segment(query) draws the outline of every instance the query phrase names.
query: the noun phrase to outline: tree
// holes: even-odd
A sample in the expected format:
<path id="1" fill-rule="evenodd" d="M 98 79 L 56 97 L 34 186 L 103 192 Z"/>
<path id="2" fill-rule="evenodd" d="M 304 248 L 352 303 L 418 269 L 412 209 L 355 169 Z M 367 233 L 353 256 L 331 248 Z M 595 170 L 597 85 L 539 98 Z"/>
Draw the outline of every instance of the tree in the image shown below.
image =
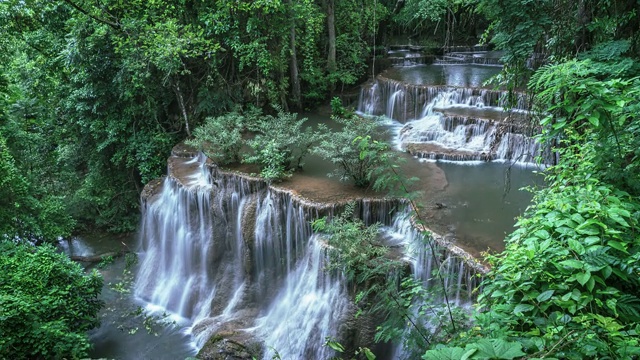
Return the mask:
<path id="1" fill-rule="evenodd" d="M 86 358 L 90 344 L 86 332 L 99 324 L 97 313 L 103 304 L 97 299 L 102 289 L 102 279 L 96 270 L 87 275 L 79 264 L 73 262 L 49 245 L 34 247 L 25 243 L 18 244 L 8 241 L 0 241 L 0 357 L 16 359 L 60 358 Z"/>
<path id="2" fill-rule="evenodd" d="M 344 126 L 342 130 L 330 132 L 326 126 L 321 128 L 329 134 L 321 140 L 317 146 L 313 148 L 313 152 L 338 166 L 329 176 L 337 176 L 341 181 L 352 180 L 359 187 L 365 188 L 376 182 L 376 180 L 386 169 L 389 146 L 384 142 L 373 139 L 372 136 L 379 126 L 371 119 L 355 116 L 348 119 L 334 117 L 333 120 Z"/>
<path id="3" fill-rule="evenodd" d="M 83 0 L 53 2 L 40 0 L 10 0 L 0 2 L 0 31 L 2 70 L 12 94 L 6 103 L 8 121 L 4 131 L 15 163 L 30 184 L 43 184 L 42 191 L 59 199 L 80 226 L 99 227 L 114 231 L 132 231 L 137 224 L 139 192 L 143 184 L 160 175 L 165 170 L 166 156 L 173 145 L 186 137 L 206 119 L 223 115 L 236 105 L 254 104 L 261 108 L 277 105 L 284 109 L 310 107 L 324 100 L 335 84 L 353 84 L 365 71 L 371 36 L 378 27 L 371 15 L 384 13 L 384 5 L 371 12 L 368 1 L 338 5 L 335 28 L 343 40 L 336 40 L 337 62 L 336 70 L 327 71 L 326 29 L 320 0 L 252 1 L 218 1 L 214 3 L 188 3 L 172 0 L 122 2 L 110 0 L 99 3 Z"/>

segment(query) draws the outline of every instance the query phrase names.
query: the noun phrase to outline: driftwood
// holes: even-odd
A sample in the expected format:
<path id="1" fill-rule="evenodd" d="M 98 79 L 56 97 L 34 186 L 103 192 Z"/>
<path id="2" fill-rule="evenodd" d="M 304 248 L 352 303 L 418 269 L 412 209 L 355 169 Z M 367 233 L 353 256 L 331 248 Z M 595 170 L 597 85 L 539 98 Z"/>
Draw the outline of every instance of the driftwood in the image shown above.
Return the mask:
<path id="1" fill-rule="evenodd" d="M 76 256 L 74 255 L 70 256 L 71 260 L 80 262 L 93 263 L 101 262 L 104 258 L 111 257 L 115 258 L 126 254 L 130 252 L 129 250 L 122 250 L 115 252 L 108 252 L 96 255 L 88 256 Z"/>

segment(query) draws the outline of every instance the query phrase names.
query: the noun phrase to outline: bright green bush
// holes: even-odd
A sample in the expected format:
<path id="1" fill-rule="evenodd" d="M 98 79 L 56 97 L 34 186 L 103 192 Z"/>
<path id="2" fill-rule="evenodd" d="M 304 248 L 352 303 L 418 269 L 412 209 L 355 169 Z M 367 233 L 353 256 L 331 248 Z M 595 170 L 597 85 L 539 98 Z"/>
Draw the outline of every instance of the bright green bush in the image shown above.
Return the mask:
<path id="1" fill-rule="evenodd" d="M 347 119 L 334 117 L 335 121 L 343 125 L 342 130 L 330 132 L 326 127 L 322 129 L 330 134 L 322 138 L 319 144 L 314 148 L 313 152 L 336 165 L 338 167 L 328 176 L 336 176 L 342 181 L 353 180 L 356 186 L 364 188 L 375 182 L 378 177 L 387 170 L 389 147 L 386 142 L 377 141 L 372 137 L 376 132 L 378 126 L 374 120 L 354 116 Z"/>
<path id="2" fill-rule="evenodd" d="M 243 112 L 240 108 L 236 108 L 235 110 L 220 116 L 207 118 L 203 125 L 195 129 L 193 133 L 194 138 L 186 141 L 187 144 L 194 146 L 205 153 L 208 157 L 220 164 L 239 163 L 242 161 L 241 151 L 245 143 L 243 137 L 247 124 L 259 114 L 255 111 Z"/>
<path id="3" fill-rule="evenodd" d="M 69 259 L 63 254 L 57 253 L 51 245 L 45 245 L 36 247 L 26 244 L 19 244 L 3 241 L 0 245 L 0 359 L 74 359 L 86 357 L 90 345 L 86 332 L 100 324 L 97 314 L 103 303 L 98 298 L 102 288 L 102 277 L 95 271 L 87 275 L 80 266 Z"/>
<path id="4" fill-rule="evenodd" d="M 269 181 L 279 180 L 289 176 L 297 169 L 303 166 L 303 160 L 309 153 L 313 144 L 321 135 L 313 131 L 311 127 L 303 127 L 308 118 L 298 118 L 297 114 L 288 112 L 276 107 L 278 113 L 276 117 L 269 115 L 256 118 L 253 122 L 248 125 L 249 130 L 255 132 L 255 137 L 247 143 L 254 150 L 253 154 L 244 159 L 245 162 L 259 164 L 261 168 L 261 176 Z"/>

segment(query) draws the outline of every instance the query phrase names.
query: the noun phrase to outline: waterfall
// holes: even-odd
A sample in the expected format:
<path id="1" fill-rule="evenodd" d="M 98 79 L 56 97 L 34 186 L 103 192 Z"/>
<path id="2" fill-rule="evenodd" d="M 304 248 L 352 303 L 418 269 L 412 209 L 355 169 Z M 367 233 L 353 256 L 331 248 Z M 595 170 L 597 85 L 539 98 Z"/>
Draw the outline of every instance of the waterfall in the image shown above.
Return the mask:
<path id="1" fill-rule="evenodd" d="M 337 333 L 336 324 L 340 323 L 346 313 L 349 302 L 345 285 L 341 278 L 330 274 L 324 271 L 325 255 L 325 250 L 317 235 L 313 235 L 308 243 L 305 257 L 288 275 L 283 287 L 276 296 L 272 306 L 265 315 L 257 320 L 257 331 L 263 335 L 268 348 L 265 358 L 271 359 L 276 350 L 282 359 L 308 358 L 329 359 L 334 352 L 323 345 L 327 337 L 336 337 Z"/>
<path id="2" fill-rule="evenodd" d="M 169 159 L 169 174 L 152 195 L 148 195 L 144 202 L 140 235 L 141 249 L 141 262 L 134 293 L 153 310 L 168 311 L 194 335 L 193 346 L 198 349 L 215 333 L 228 327 L 248 334 L 290 358 L 318 357 L 327 359 L 331 350 L 323 347 L 326 336 L 338 337 L 339 319 L 344 317 L 349 300 L 340 277 L 325 273 L 323 264 L 326 255 L 318 238 L 311 231 L 310 220 L 319 217 L 317 210 L 299 203 L 288 193 L 273 190 L 261 182 L 221 173 L 207 167 L 203 157 L 188 158 L 173 156 Z"/>
<path id="3" fill-rule="evenodd" d="M 493 107 L 502 108 L 512 101 L 514 110 L 528 110 L 528 99 L 524 93 L 510 93 L 506 91 L 475 88 L 454 87 L 445 85 L 414 85 L 391 79 L 379 75 L 375 81 L 365 84 L 361 89 L 357 111 L 363 114 L 376 116 L 383 115 L 404 122 L 418 119 L 435 106 L 444 107 L 454 105 L 461 105 L 481 107 Z M 400 94 L 405 95 L 400 105 L 399 101 L 389 102 L 391 97 L 399 98 Z M 399 107 L 406 110 L 399 113 L 390 111 L 390 107 Z"/>
<path id="4" fill-rule="evenodd" d="M 326 337 L 339 338 L 353 315 L 352 300 L 341 275 L 325 271 L 327 252 L 321 236 L 313 233 L 310 224 L 312 220 L 341 211 L 344 204 L 324 204 L 307 202 L 284 190 L 269 186 L 261 180 L 224 172 L 210 166 L 202 155 L 189 157 L 174 155 L 168 161 L 169 175 L 159 182 L 149 184 L 143 193 L 143 213 L 140 232 L 140 268 L 134 288 L 136 297 L 147 304 L 149 309 L 169 312 L 192 336 L 194 349 L 201 349 L 209 339 L 242 334 L 244 340 L 264 344 L 264 359 L 269 359 L 277 352 L 283 358 L 330 358 L 334 351 L 324 345 Z M 410 249 L 419 248 L 419 234 L 408 220 L 401 201 L 384 199 L 359 199 L 353 212 L 367 224 L 383 223 L 383 236 L 395 239 L 396 245 Z M 439 245 L 437 252 L 443 266 L 438 270 L 449 278 L 446 288 L 457 289 L 455 300 L 459 304 L 470 298 L 466 289 L 475 284 L 471 268 L 463 264 L 444 247 Z M 417 277 L 429 286 L 435 266 L 428 249 L 423 248 L 418 251 L 408 250 L 407 257 Z"/>
<path id="5" fill-rule="evenodd" d="M 427 329 L 435 330 L 439 325 L 437 317 L 424 316 L 417 313 L 418 308 L 428 308 L 432 306 L 445 306 L 445 300 L 444 293 L 446 293 L 450 306 L 468 309 L 474 299 L 473 291 L 479 285 L 480 279 L 479 275 L 486 272 L 484 266 L 475 261 L 461 249 L 449 243 L 444 239 L 436 234 L 427 235 L 414 224 L 409 209 L 398 212 L 390 225 L 382 228 L 382 232 L 389 243 L 399 243 L 403 245 L 405 259 L 411 266 L 412 276 L 421 283 L 424 289 L 431 294 L 433 302 L 429 303 L 418 302 L 419 306 L 414 307 L 413 321 Z M 416 358 L 422 354 L 415 354 L 415 349 L 405 347 L 404 341 L 396 344 L 392 359 L 405 359 Z M 407 339 L 412 326 L 408 325 L 403 335 L 403 339 Z"/>
<path id="6" fill-rule="evenodd" d="M 526 94 L 479 88 L 469 88 L 440 85 L 413 85 L 379 76 L 372 82 L 362 87 L 358 105 L 358 112 L 364 115 L 378 116 L 383 115 L 399 124 L 394 127 L 402 127 L 393 141 L 399 150 L 411 152 L 416 157 L 436 160 L 467 161 L 485 161 L 489 160 L 512 161 L 520 163 L 534 163 L 537 156 L 543 155 L 544 160 L 550 157 L 536 140 L 530 136 L 531 129 L 527 130 L 524 122 L 529 104 Z M 507 104 L 513 104 L 509 113 L 503 110 Z"/>
<path id="7" fill-rule="evenodd" d="M 405 258 L 411 265 L 413 276 L 421 281 L 426 290 L 441 284 L 437 277 L 441 277 L 444 281 L 444 287 L 452 304 L 459 306 L 470 304 L 473 299 L 472 291 L 480 284 L 477 275 L 486 272 L 485 267 L 473 259 L 463 250 L 450 243 L 438 235 L 432 233 L 430 239 L 425 237 L 425 233 L 414 224 L 409 209 L 405 209 L 394 216 L 391 224 L 382 228 L 383 235 L 392 242 L 398 242 L 402 244 Z"/>
<path id="8" fill-rule="evenodd" d="M 210 180 L 202 171 L 203 162 L 199 162 L 198 157 L 185 163 L 185 167 L 193 171 L 185 179 L 185 184 L 180 184 L 167 176 L 164 181 L 157 199 L 143 207 L 143 217 L 140 236 L 144 253 L 134 292 L 150 303 L 167 310 L 182 318 L 191 319 L 209 315 L 208 306 L 216 291 L 216 284 L 209 267 L 209 254 L 212 250 L 209 243 L 212 229 L 210 195 L 211 185 Z"/>

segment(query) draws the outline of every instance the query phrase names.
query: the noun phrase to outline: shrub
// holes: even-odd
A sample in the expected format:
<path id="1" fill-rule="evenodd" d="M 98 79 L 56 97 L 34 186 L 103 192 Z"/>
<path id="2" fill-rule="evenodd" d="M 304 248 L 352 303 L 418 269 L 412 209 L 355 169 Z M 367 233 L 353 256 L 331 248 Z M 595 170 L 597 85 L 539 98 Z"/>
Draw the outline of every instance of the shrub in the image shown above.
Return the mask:
<path id="1" fill-rule="evenodd" d="M 188 140 L 184 143 L 195 147 L 202 151 L 210 158 L 216 162 L 221 164 L 238 163 L 241 161 L 241 152 L 244 142 L 242 137 L 247 125 L 252 119 L 259 114 L 255 111 L 242 112 L 241 108 L 236 108 L 232 112 L 216 117 L 208 117 L 203 125 L 194 130 L 194 139 Z"/>
<path id="2" fill-rule="evenodd" d="M 51 245 L 34 246 L 3 241 L 0 245 L 0 358 L 15 359 L 44 358 L 85 358 L 90 345 L 86 332 L 100 324 L 97 314 L 103 304 L 98 298 L 102 288 L 102 277 L 95 271 L 87 275 L 80 266 L 69 259 L 63 254 L 57 253 Z"/>
<path id="3" fill-rule="evenodd" d="M 243 160 L 248 163 L 255 163 L 261 166 L 261 176 L 269 181 L 281 179 L 291 175 L 296 169 L 302 167 L 304 157 L 308 155 L 313 144 L 317 138 L 322 136 L 318 133 L 314 133 L 311 127 L 303 128 L 304 123 L 309 119 L 305 118 L 298 119 L 297 114 L 286 112 L 276 107 L 278 113 L 276 117 L 269 115 L 256 118 L 253 123 L 249 124 L 248 128 L 256 133 L 255 137 L 247 143 L 254 150 L 254 154 Z"/>
<path id="4" fill-rule="evenodd" d="M 342 181 L 353 180 L 356 186 L 364 188 L 369 186 L 385 171 L 389 146 L 384 142 L 373 139 L 377 125 L 374 120 L 354 116 L 347 119 L 334 116 L 334 120 L 344 126 L 341 131 L 330 131 L 325 127 L 321 128 L 328 133 L 313 150 L 314 153 L 335 164 L 337 168 L 327 176 L 336 176 Z"/>

